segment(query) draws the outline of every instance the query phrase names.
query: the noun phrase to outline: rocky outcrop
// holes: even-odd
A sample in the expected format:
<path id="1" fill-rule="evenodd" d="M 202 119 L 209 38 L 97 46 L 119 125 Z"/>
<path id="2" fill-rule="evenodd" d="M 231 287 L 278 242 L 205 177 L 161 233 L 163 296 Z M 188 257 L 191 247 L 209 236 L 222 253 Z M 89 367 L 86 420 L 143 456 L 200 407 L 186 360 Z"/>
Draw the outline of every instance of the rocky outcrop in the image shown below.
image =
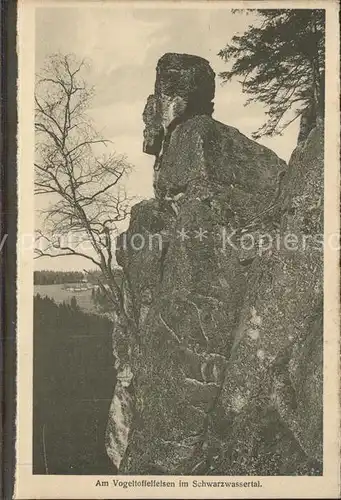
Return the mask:
<path id="1" fill-rule="evenodd" d="M 313 101 L 302 113 L 300 119 L 300 124 L 298 137 L 297 142 L 299 144 L 305 141 L 310 133 L 317 125 L 316 107 Z"/>
<path id="2" fill-rule="evenodd" d="M 154 175 L 155 199 L 144 201 L 133 208 L 129 229 L 118 240 L 117 260 L 124 270 L 124 292 L 126 312 L 135 324 L 131 331 L 116 324 L 114 335 L 114 351 L 117 358 L 118 380 L 107 431 L 107 452 L 122 474 L 287 474 L 320 474 L 322 465 L 322 282 L 323 261 L 319 237 L 323 232 L 323 132 L 315 128 L 294 152 L 288 166 L 270 150 L 247 138 L 237 130 L 213 119 L 214 75 L 207 61 L 195 56 L 166 53 L 158 62 L 154 94 L 148 97 L 144 115 L 144 151 L 155 156 Z"/>

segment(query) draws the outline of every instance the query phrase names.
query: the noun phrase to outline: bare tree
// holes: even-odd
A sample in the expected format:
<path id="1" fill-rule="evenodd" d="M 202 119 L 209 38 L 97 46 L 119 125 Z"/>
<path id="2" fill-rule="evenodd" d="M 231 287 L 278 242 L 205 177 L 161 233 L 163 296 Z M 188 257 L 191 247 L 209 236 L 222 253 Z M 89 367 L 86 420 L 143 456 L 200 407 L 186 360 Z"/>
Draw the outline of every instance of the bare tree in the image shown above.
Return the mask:
<path id="1" fill-rule="evenodd" d="M 35 110 L 36 150 L 35 171 L 35 195 L 48 195 L 49 202 L 47 208 L 41 210 L 42 218 L 41 229 L 37 230 L 36 258 L 43 257 L 80 256 L 90 261 L 100 269 L 108 287 L 101 283 L 103 291 L 110 294 L 114 306 L 119 314 L 124 309 L 122 293 L 115 279 L 113 268 L 113 255 L 115 232 L 118 224 L 127 218 L 130 204 L 121 182 L 132 168 L 124 156 L 114 153 L 109 141 L 105 139 L 95 130 L 89 115 L 89 110 L 94 91 L 82 77 L 87 67 L 85 61 L 80 61 L 73 55 L 51 55 L 36 81 Z"/>

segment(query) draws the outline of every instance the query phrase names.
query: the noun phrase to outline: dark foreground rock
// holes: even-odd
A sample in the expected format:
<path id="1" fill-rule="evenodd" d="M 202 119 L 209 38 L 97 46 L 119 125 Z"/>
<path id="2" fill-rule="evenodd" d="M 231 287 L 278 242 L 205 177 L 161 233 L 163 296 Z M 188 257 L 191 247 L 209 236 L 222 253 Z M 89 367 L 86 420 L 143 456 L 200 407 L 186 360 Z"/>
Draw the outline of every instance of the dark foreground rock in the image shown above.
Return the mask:
<path id="1" fill-rule="evenodd" d="M 120 239 L 117 260 L 125 272 L 124 289 L 127 311 L 136 326 L 135 332 L 120 329 L 118 321 L 114 337 L 114 351 L 117 357 L 118 380 L 107 431 L 107 453 L 122 474 L 160 474 L 297 475 L 322 473 L 322 366 L 323 256 L 320 236 L 323 232 L 323 131 L 315 128 L 294 152 L 288 166 L 270 150 L 245 137 L 238 130 L 213 120 L 214 74 L 205 60 L 189 55 L 167 54 L 158 62 L 155 92 L 148 100 L 144 114 L 144 151 L 155 156 L 155 199 L 134 206 L 129 229 Z"/>

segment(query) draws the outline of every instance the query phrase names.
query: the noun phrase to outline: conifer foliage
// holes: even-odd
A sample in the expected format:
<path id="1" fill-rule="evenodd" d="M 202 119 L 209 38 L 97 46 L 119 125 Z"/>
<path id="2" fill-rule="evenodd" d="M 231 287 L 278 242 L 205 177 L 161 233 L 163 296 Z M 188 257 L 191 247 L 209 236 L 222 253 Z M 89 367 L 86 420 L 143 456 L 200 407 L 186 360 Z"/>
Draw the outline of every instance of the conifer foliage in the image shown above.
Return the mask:
<path id="1" fill-rule="evenodd" d="M 243 35 L 237 34 L 225 48 L 219 51 L 218 55 L 225 61 L 232 64 L 231 69 L 219 74 L 224 83 L 235 77 L 241 77 L 242 91 L 250 96 L 245 105 L 255 102 L 260 102 L 266 107 L 267 120 L 253 135 L 254 139 L 279 134 L 290 124 L 309 108 L 316 117 L 323 117 L 324 109 L 324 64 L 325 42 L 325 11 L 317 9 L 253 9 L 252 13 L 258 16 L 260 22 L 248 27 Z"/>

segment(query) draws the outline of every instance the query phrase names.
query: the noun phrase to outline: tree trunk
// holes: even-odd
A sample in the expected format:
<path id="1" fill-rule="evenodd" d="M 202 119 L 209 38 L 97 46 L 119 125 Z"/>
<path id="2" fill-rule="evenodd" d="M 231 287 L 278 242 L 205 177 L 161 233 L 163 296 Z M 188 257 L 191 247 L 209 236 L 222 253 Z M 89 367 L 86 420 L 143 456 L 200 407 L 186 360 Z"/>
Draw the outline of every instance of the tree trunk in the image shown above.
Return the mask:
<path id="1" fill-rule="evenodd" d="M 313 56 L 311 60 L 312 71 L 313 81 L 313 95 L 315 107 L 316 117 L 316 121 L 323 120 L 324 116 L 324 82 L 321 80 L 324 80 L 324 72 L 321 70 L 319 62 L 319 48 L 317 38 L 317 34 L 316 21 L 313 16 L 311 24 L 312 33 L 315 38 L 315 48 Z"/>

